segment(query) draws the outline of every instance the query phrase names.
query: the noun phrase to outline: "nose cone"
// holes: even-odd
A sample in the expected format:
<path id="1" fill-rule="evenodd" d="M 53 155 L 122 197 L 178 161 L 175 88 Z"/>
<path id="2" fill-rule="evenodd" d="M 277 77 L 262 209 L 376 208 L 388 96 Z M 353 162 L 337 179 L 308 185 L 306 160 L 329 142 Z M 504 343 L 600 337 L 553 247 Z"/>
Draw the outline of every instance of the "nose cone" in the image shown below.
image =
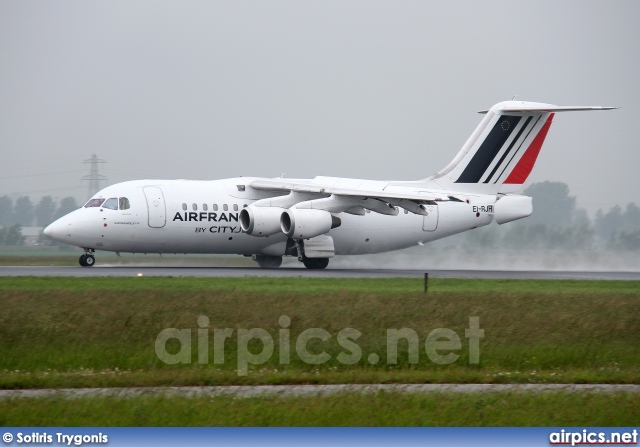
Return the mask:
<path id="1" fill-rule="evenodd" d="M 57 220 L 46 227 L 43 231 L 46 236 L 50 238 L 58 241 L 65 242 L 65 237 L 68 238 L 69 228 L 69 224 L 66 218 L 64 217 Z"/>

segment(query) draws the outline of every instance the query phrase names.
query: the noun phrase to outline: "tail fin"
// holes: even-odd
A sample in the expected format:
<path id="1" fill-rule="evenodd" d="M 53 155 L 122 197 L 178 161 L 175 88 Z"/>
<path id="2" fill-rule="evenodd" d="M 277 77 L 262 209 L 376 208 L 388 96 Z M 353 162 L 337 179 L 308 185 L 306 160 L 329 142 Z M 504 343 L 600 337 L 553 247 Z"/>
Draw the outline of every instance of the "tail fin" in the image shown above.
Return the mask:
<path id="1" fill-rule="evenodd" d="M 453 189 L 458 191 L 490 194 L 501 193 L 519 193 L 532 170 L 556 112 L 590 110 L 607 110 L 615 107 L 560 107 L 548 104 L 517 101 L 507 101 L 494 105 L 491 109 L 479 112 L 487 114 L 451 163 L 433 176 L 426 179 L 428 183 L 433 182 L 443 189 Z"/>

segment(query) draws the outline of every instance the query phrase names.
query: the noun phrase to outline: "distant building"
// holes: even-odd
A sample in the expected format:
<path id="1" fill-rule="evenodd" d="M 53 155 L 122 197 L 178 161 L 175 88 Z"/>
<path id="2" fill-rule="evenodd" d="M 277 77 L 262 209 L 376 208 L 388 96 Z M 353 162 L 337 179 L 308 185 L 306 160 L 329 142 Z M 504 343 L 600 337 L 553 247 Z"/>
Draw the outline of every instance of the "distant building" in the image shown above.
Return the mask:
<path id="1" fill-rule="evenodd" d="M 43 230 L 43 227 L 22 227 L 21 232 L 24 238 L 24 245 L 31 246 L 36 244 Z"/>

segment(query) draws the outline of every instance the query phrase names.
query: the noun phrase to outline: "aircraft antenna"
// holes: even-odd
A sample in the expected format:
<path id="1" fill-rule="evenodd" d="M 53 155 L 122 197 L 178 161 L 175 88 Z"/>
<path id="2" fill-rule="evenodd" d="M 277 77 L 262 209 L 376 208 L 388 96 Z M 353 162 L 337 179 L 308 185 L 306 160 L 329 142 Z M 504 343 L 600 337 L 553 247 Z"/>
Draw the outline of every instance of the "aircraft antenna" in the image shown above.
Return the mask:
<path id="1" fill-rule="evenodd" d="M 99 173 L 99 164 L 106 163 L 106 161 L 98 158 L 96 154 L 92 154 L 91 158 L 83 161 L 84 164 L 90 164 L 90 173 L 82 178 L 82 181 L 88 181 L 88 198 L 90 198 L 97 192 L 101 189 L 101 183 L 103 180 L 106 184 L 107 178 Z"/>

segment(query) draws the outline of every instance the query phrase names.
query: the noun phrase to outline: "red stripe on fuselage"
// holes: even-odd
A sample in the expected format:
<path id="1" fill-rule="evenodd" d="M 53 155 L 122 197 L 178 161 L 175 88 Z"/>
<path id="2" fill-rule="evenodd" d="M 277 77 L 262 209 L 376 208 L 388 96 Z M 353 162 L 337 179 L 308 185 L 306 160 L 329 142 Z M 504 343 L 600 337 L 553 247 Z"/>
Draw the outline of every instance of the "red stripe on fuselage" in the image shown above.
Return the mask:
<path id="1" fill-rule="evenodd" d="M 504 182 L 506 184 L 523 184 L 530 174 L 534 166 L 539 153 L 547 134 L 553 119 L 555 113 L 551 113 L 542 128 L 508 177 Z"/>

